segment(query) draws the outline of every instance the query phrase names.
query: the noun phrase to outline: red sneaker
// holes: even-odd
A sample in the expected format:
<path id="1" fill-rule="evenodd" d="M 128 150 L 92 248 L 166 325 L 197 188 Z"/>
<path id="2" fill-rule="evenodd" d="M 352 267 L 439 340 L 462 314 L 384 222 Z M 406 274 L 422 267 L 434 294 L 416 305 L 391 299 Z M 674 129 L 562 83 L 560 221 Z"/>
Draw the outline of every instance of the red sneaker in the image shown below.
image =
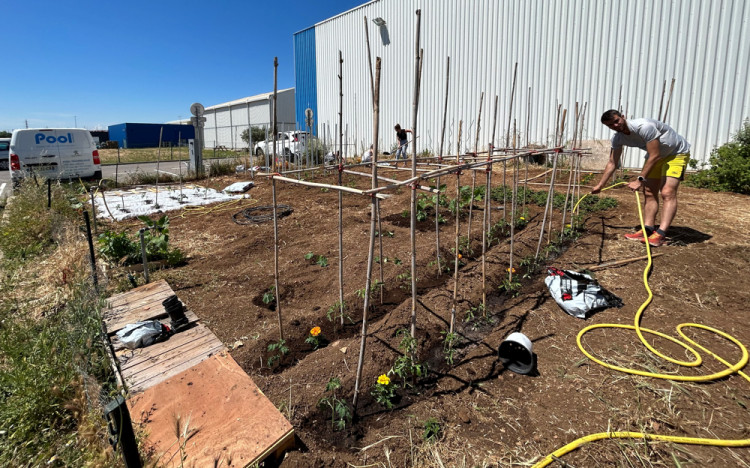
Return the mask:
<path id="1" fill-rule="evenodd" d="M 651 247 L 659 247 L 663 245 L 666 241 L 665 236 L 658 234 L 660 233 L 654 232 L 648 237 L 648 241 Z"/>
<path id="2" fill-rule="evenodd" d="M 624 235 L 625 238 L 629 240 L 638 241 L 644 242 L 644 237 L 643 232 L 644 231 L 640 230 L 639 231 L 632 233 L 628 233 Z"/>

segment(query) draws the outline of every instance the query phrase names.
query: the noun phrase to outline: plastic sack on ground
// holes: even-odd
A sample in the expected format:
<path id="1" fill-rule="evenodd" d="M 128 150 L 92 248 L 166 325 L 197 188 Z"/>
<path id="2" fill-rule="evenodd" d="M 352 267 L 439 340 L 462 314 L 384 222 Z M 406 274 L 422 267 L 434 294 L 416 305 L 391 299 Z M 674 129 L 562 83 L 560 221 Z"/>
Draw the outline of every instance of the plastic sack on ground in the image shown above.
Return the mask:
<path id="1" fill-rule="evenodd" d="M 148 346 L 169 336 L 169 327 L 163 325 L 157 320 L 144 321 L 128 324 L 116 333 L 116 334 L 123 344 L 130 349 L 134 349 Z"/>
<path id="2" fill-rule="evenodd" d="M 621 299 L 603 288 L 589 275 L 568 270 L 560 270 L 550 266 L 545 281 L 550 293 L 560 307 L 569 314 L 578 318 L 585 319 L 590 312 L 611 307 L 622 307 L 623 303 Z"/>

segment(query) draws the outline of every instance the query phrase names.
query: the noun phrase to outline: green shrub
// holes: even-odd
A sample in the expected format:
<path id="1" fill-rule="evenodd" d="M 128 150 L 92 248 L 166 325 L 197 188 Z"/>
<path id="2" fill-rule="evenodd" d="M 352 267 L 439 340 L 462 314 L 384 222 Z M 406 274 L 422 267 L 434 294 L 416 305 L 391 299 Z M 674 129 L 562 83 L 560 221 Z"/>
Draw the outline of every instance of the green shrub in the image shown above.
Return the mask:
<path id="1" fill-rule="evenodd" d="M 165 215 L 155 221 L 146 216 L 137 217 L 146 224 L 147 229 L 144 233 L 144 240 L 148 261 L 164 260 L 169 265 L 177 265 L 183 263 L 185 259 L 184 255 L 180 249 L 169 247 L 169 216 Z M 112 264 L 131 265 L 141 262 L 142 258 L 139 235 L 137 233 L 133 239 L 127 232 L 118 233 L 107 231 L 98 236 L 99 254 Z"/>
<path id="2" fill-rule="evenodd" d="M 5 218 L 0 227 L 0 248 L 7 259 L 25 259 L 39 254 L 46 248 L 51 246 L 60 241 L 63 226 L 67 225 L 64 221 L 76 219 L 79 215 L 74 206 L 80 206 L 76 192 L 67 186 L 56 183 L 52 184 L 51 196 L 51 207 L 47 208 L 48 199 L 47 194 L 47 185 L 43 183 L 38 183 L 33 179 L 25 179 L 15 191 L 15 195 L 5 208 Z"/>
<path id="3" fill-rule="evenodd" d="M 96 382 L 108 381 L 109 368 L 104 348 L 99 337 L 101 330 L 101 303 L 89 293 L 90 284 L 79 284 L 74 286 L 74 295 L 63 308 L 39 320 L 29 319 L 14 309 L 0 310 L 0 354 L 2 360 L 0 374 L 0 466 L 88 466 L 93 459 L 103 452 L 103 440 L 93 442 L 84 427 L 101 427 L 101 417 L 89 415 L 89 410 L 96 407 L 109 391 L 101 391 Z"/>
<path id="4" fill-rule="evenodd" d="M 750 195 L 750 120 L 746 120 L 740 130 L 734 135 L 733 140 L 712 151 L 709 161 L 710 167 L 688 177 L 686 183 L 694 187 L 705 188 L 716 191 L 727 191 Z"/>

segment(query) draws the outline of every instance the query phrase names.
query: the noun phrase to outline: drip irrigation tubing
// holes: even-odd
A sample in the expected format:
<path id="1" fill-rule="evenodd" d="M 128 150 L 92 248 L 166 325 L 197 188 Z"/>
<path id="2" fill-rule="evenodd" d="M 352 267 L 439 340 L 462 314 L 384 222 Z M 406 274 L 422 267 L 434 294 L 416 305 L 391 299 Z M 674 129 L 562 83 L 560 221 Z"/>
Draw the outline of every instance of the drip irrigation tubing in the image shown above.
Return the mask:
<path id="1" fill-rule="evenodd" d="M 242 225 L 258 224 L 269 221 L 274 219 L 272 205 L 267 205 L 265 206 L 260 206 L 247 208 L 235 213 L 232 217 L 235 223 Z M 292 213 L 293 209 L 291 206 L 283 204 L 277 204 L 277 218 L 282 218 Z"/>
<path id="2" fill-rule="evenodd" d="M 640 327 L 642 315 L 653 300 L 653 294 L 648 283 L 648 276 L 652 266 L 652 258 L 650 244 L 645 242 L 648 261 L 643 273 L 643 283 L 648 294 L 647 298 L 641 305 L 635 315 L 633 325 L 611 324 L 596 324 L 585 327 L 577 335 L 577 344 L 582 353 L 592 361 L 606 368 L 633 375 L 683 382 L 707 382 L 717 380 L 736 373 L 749 382 L 750 377 L 742 371 L 748 361 L 748 351 L 745 345 L 736 338 L 716 328 L 696 323 L 681 323 L 675 327 L 682 340 L 655 330 Z M 648 372 L 616 365 L 605 362 L 586 350 L 581 339 L 587 332 L 601 328 L 608 328 L 634 330 L 643 345 L 654 354 L 669 362 L 686 367 L 696 367 L 701 365 L 703 360 L 697 348 L 727 367 L 722 371 L 700 376 L 689 376 Z M 726 447 L 750 447 L 750 438 L 742 439 L 726 439 L 675 436 L 627 431 L 608 431 L 588 435 L 575 440 L 551 453 L 535 464 L 532 468 L 539 468 L 547 466 L 564 455 L 590 442 L 608 439 L 638 439 L 695 445 Z M 715 334 L 734 344 L 740 352 L 741 356 L 735 364 L 730 362 L 688 337 L 682 329 L 691 328 L 705 330 Z M 694 357 L 689 361 L 678 360 L 665 355 L 646 341 L 644 333 L 661 337 L 680 346 Z M 642 232 L 646 233 L 639 195 L 636 190 L 635 195 Z M 620 183 L 606 188 L 613 188 Z"/>

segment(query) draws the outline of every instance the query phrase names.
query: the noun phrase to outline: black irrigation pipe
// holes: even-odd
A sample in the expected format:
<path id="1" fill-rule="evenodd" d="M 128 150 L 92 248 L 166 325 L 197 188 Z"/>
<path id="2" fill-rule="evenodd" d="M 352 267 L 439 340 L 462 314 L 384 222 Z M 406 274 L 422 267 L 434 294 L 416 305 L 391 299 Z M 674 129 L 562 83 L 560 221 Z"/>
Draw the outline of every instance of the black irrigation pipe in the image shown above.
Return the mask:
<path id="1" fill-rule="evenodd" d="M 242 225 L 258 224 L 269 221 L 274 220 L 273 210 L 273 206 L 270 205 L 266 206 L 261 206 L 246 208 L 234 214 L 232 217 L 235 223 Z M 278 204 L 277 207 L 277 218 L 282 218 L 292 213 L 293 209 L 290 205 Z"/>

